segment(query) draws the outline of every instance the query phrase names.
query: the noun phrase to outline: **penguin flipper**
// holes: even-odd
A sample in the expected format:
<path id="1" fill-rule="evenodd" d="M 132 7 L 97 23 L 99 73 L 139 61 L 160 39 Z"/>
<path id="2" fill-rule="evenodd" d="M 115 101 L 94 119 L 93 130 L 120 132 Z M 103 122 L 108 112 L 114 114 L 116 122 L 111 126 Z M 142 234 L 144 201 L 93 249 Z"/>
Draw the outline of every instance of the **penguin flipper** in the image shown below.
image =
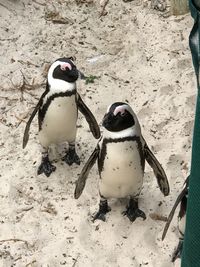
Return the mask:
<path id="1" fill-rule="evenodd" d="M 29 134 L 30 126 L 32 121 L 39 109 L 40 105 L 40 100 L 34 109 L 26 125 L 23 137 L 23 149 L 25 148 L 28 142 L 29 138 Z"/>
<path id="2" fill-rule="evenodd" d="M 31 123 L 38 111 L 43 102 L 43 99 L 48 92 L 49 90 L 49 86 L 47 81 L 46 85 L 46 89 L 42 95 L 41 96 L 39 100 L 30 117 L 26 125 L 23 137 L 23 149 L 25 148 L 28 142 L 29 138 L 29 132 Z"/>
<path id="3" fill-rule="evenodd" d="M 164 170 L 159 162 L 147 145 L 145 141 L 144 148 L 144 152 L 145 158 L 148 163 L 152 168 L 155 175 L 157 179 L 158 184 L 161 191 L 164 195 L 165 196 L 169 195 L 169 191 L 170 191 L 168 180 Z"/>
<path id="4" fill-rule="evenodd" d="M 96 120 L 93 114 L 92 113 L 83 101 L 78 93 L 77 94 L 77 102 L 78 110 L 83 114 L 86 119 L 86 120 L 88 123 L 91 131 L 93 135 L 96 139 L 99 139 L 100 137 L 100 129 Z"/>
<path id="5" fill-rule="evenodd" d="M 186 195 L 188 191 L 189 177 L 190 176 L 188 176 L 185 182 L 185 186 L 178 196 L 175 202 L 169 215 L 163 231 L 162 238 L 163 241 L 165 237 L 169 227 L 174 215 L 176 209 L 179 204 L 182 200 L 185 195 Z"/>
<path id="6" fill-rule="evenodd" d="M 29 138 L 29 134 L 30 126 L 32 122 L 32 121 L 37 113 L 39 109 L 42 104 L 44 96 L 47 94 L 48 90 L 48 82 L 46 85 L 46 89 L 45 91 L 40 98 L 37 105 L 36 106 L 33 111 L 26 125 L 23 138 L 23 149 L 25 148 L 28 142 Z"/>
<path id="7" fill-rule="evenodd" d="M 79 198 L 82 193 L 86 183 L 86 181 L 88 177 L 90 171 L 96 161 L 100 151 L 100 148 L 98 144 L 95 149 L 87 161 L 80 174 L 78 179 L 76 183 L 76 185 L 74 193 L 74 198 L 77 199 Z"/>

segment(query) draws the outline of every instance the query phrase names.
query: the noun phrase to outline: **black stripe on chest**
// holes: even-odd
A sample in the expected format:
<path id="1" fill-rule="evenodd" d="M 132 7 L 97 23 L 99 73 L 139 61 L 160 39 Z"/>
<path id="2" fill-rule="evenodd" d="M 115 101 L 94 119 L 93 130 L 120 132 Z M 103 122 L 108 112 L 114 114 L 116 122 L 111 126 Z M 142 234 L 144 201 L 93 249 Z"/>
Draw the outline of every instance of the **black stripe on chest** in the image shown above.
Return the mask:
<path id="1" fill-rule="evenodd" d="M 132 137 L 127 137 L 114 139 L 108 138 L 103 139 L 102 145 L 98 160 L 98 165 L 99 173 L 101 173 L 103 169 L 104 163 L 105 158 L 107 153 L 107 144 L 110 143 L 116 143 L 120 142 L 135 141 L 137 143 L 138 149 L 140 156 L 142 169 L 144 170 L 145 164 L 145 159 L 143 151 L 143 147 L 141 142 L 140 137 L 136 136 L 130 136 Z"/>
<path id="2" fill-rule="evenodd" d="M 47 98 L 47 100 L 45 104 L 44 105 L 42 104 L 39 110 L 38 114 L 38 118 L 39 130 L 41 130 L 43 119 L 44 121 L 44 118 L 49 106 L 54 99 L 60 97 L 69 97 L 76 94 L 76 89 L 75 89 L 71 91 L 62 92 L 58 93 L 56 93 Z"/>

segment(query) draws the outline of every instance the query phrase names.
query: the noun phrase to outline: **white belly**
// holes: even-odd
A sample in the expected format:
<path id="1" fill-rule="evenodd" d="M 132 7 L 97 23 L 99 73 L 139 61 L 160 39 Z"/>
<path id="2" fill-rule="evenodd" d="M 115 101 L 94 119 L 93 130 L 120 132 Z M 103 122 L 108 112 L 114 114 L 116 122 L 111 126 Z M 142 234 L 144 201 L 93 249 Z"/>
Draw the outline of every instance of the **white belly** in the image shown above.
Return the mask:
<path id="1" fill-rule="evenodd" d="M 106 198 L 124 198 L 130 196 L 134 196 L 132 197 L 138 196 L 141 190 L 143 182 L 144 171 L 142 169 L 141 164 L 140 155 L 137 148 L 137 142 L 129 141 L 124 141 L 126 142 L 110 143 L 107 144 L 107 153 L 105 157 L 104 163 L 99 186 L 100 186 L 100 194 Z"/>
<path id="2" fill-rule="evenodd" d="M 75 100 L 75 95 L 73 95 L 69 97 L 58 97 L 53 100 L 50 104 L 46 113 L 43 121 L 41 130 L 39 132 L 39 140 L 42 145 L 42 146 L 47 147 L 51 144 L 55 144 L 63 142 L 71 142 L 75 141 L 76 133 L 77 112 L 77 108 Z"/>

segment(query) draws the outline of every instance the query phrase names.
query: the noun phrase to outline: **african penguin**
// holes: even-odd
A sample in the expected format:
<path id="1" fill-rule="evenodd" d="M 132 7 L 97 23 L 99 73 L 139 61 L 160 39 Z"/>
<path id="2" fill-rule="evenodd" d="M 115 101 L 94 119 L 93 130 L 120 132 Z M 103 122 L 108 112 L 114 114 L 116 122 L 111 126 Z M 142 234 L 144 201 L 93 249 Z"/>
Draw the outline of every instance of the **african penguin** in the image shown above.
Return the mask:
<path id="1" fill-rule="evenodd" d="M 76 68 L 72 57 L 68 58 L 64 57 L 58 59 L 50 66 L 47 78 L 46 89 L 30 117 L 25 129 L 23 140 L 23 148 L 25 148 L 29 138 L 29 134 L 30 124 L 38 111 L 39 135 L 39 139 L 42 149 L 42 161 L 38 169 L 38 175 L 43 173 L 48 177 L 57 168 L 49 161 L 48 150 L 52 144 L 57 144 L 65 142 L 68 142 L 69 148 L 63 159 L 69 166 L 73 163 L 80 164 L 80 160 L 75 149 L 75 143 L 77 131 L 77 125 L 78 110 L 84 115 L 95 138 L 100 138 L 100 130 L 95 118 L 91 112 L 82 100 L 76 89 L 76 82 L 79 77 L 84 79 L 84 75 Z"/>
<path id="2" fill-rule="evenodd" d="M 153 169 L 160 189 L 166 197 L 169 193 L 169 184 L 165 173 L 160 164 L 150 150 L 141 134 L 141 129 L 137 117 L 131 108 L 127 103 L 117 102 L 108 107 L 107 111 L 103 119 L 103 126 L 104 128 L 103 135 L 92 154 L 85 165 L 77 181 L 74 194 L 75 198 L 79 198 L 83 190 L 90 170 L 98 158 L 98 167 L 100 179 L 99 182 L 99 187 L 100 199 L 99 210 L 94 217 L 94 220 L 99 219 L 105 221 L 105 214 L 110 211 L 107 201 L 110 198 L 129 198 L 129 203 L 126 210 L 122 213 L 127 216 L 132 222 L 138 217 L 146 218 L 145 213 L 138 208 L 138 197 L 142 189 L 145 163 L 145 159 Z"/>
<path id="3" fill-rule="evenodd" d="M 172 220 L 176 209 L 180 202 L 180 209 L 178 215 L 178 225 L 179 237 L 179 241 L 178 245 L 174 251 L 172 257 L 172 262 L 173 262 L 178 258 L 180 257 L 182 252 L 183 246 L 184 237 L 186 220 L 186 216 L 187 202 L 189 186 L 189 176 L 188 176 L 184 183 L 184 187 L 183 189 L 178 196 L 170 213 L 164 229 L 163 232 L 162 236 L 162 240 L 164 240 L 165 237 L 170 224 Z"/>

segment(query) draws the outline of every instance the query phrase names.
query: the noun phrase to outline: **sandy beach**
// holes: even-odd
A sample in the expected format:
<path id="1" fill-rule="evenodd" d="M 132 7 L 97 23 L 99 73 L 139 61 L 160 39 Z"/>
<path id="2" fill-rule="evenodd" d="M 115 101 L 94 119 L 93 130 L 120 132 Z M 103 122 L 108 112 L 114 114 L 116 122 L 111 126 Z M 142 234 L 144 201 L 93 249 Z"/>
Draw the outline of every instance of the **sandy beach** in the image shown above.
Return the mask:
<path id="1" fill-rule="evenodd" d="M 191 147 L 196 95 L 196 84 L 188 42 L 188 36 L 192 26 L 192 20 L 189 14 L 177 17 L 172 16 L 166 17 L 160 12 L 152 9 L 149 0 L 127 2 L 110 0 L 106 8 L 107 15 L 99 17 L 102 8 L 99 1 L 69 0 L 46 1 L 42 0 L 1 0 L 0 5 L 0 82 L 0 107 L 1 111 L 0 124 L 0 168 L 0 267 L 55 267 L 59 266 L 80 267 L 164 267 L 181 266 L 178 259 L 174 265 L 170 262 L 172 253 L 178 242 L 177 215 L 173 220 L 165 240 L 160 241 L 165 222 L 156 219 L 154 215 L 167 216 L 189 172 L 191 155 Z M 86 75 L 97 76 L 93 83 L 86 84 L 84 80 L 77 82 L 78 91 L 100 124 L 108 105 L 116 101 L 127 101 L 138 116 L 144 138 L 161 163 L 167 174 L 171 190 L 169 197 L 164 197 L 160 191 L 151 168 L 146 165 L 143 189 L 139 199 L 139 206 L 147 215 L 147 220 L 137 219 L 133 224 L 120 213 L 125 209 L 126 201 L 110 200 L 111 211 L 107 216 L 107 222 L 98 221 L 92 222 L 92 216 L 98 209 L 99 198 L 98 191 L 98 174 L 96 164 L 92 170 L 82 196 L 76 201 L 73 196 L 76 180 L 97 142 L 92 136 L 85 118 L 80 113 L 78 121 L 77 151 L 81 159 L 81 165 L 68 166 L 61 161 L 64 146 L 53 147 L 50 155 L 57 169 L 49 178 L 43 175 L 37 175 L 37 168 L 41 159 L 38 138 L 38 127 L 37 118 L 32 122 L 29 142 L 23 151 L 22 146 L 23 133 L 27 121 L 45 88 L 48 65 L 61 56 L 76 56 L 76 65 Z"/>

